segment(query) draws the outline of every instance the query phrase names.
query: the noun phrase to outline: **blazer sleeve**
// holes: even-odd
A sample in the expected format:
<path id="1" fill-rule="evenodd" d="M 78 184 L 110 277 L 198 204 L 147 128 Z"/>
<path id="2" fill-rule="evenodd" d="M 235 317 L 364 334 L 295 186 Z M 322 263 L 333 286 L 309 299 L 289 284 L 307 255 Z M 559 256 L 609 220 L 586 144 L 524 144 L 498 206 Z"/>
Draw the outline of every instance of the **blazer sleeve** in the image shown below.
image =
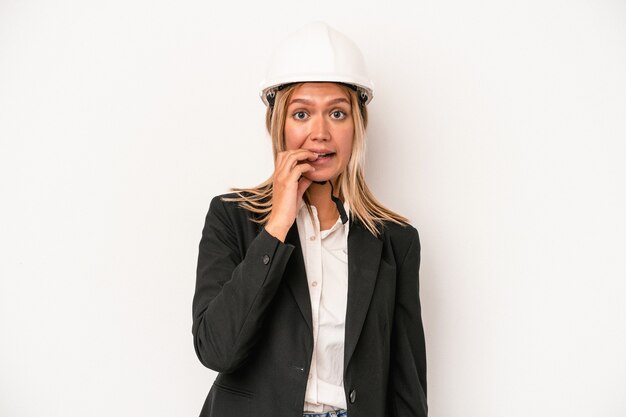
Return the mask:
<path id="1" fill-rule="evenodd" d="M 247 219 L 243 222 L 234 214 L 240 209 L 235 203 L 224 203 L 219 196 L 212 199 L 200 240 L 195 293 L 193 300 L 193 322 L 192 331 L 196 355 L 205 366 L 219 372 L 231 372 L 237 369 L 246 359 L 260 336 L 260 329 L 264 315 L 280 284 L 287 263 L 294 246 L 282 243 L 263 229 L 258 235 L 249 237 L 253 239 L 248 245 L 243 237 Z"/>
<path id="2" fill-rule="evenodd" d="M 420 243 L 417 231 L 411 227 L 412 233 L 409 247 L 398 270 L 394 322 L 392 330 L 389 393 L 390 416 L 397 417 L 427 417 L 427 402 L 426 359 L 424 331 L 421 316 L 421 309 L 419 295 Z"/>

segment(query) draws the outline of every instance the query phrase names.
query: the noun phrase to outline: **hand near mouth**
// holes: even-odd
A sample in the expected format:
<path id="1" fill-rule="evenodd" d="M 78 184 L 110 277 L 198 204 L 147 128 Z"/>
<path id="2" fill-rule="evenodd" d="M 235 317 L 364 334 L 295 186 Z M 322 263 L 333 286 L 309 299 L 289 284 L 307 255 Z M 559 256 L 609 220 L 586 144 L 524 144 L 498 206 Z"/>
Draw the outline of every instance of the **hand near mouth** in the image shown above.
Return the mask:
<path id="1" fill-rule="evenodd" d="M 331 157 L 335 155 L 335 152 L 328 150 L 310 150 L 318 156 L 318 158 L 322 158 Z"/>
<path id="2" fill-rule="evenodd" d="M 284 242 L 286 235 L 294 222 L 304 193 L 313 182 L 303 175 L 316 170 L 310 163 L 319 159 L 319 155 L 312 151 L 304 149 L 279 152 L 275 163 L 275 169 L 273 177 L 272 209 L 265 230 L 273 236 Z"/>

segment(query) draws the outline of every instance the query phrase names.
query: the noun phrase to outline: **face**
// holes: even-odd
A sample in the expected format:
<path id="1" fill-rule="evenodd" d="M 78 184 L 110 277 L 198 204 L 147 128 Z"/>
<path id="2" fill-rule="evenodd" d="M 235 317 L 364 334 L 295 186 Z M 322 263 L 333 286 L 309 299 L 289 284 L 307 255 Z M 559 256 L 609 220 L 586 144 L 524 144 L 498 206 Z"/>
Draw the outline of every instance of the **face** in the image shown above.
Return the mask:
<path id="1" fill-rule="evenodd" d="M 306 177 L 314 181 L 335 180 L 345 169 L 350 159 L 354 134 L 354 125 L 349 95 L 339 85 L 332 83 L 304 83 L 297 87 L 293 92 L 288 104 L 284 131 L 286 150 L 307 149 L 320 155 L 317 160 L 309 163 L 315 168 L 314 172 L 307 173 Z"/>

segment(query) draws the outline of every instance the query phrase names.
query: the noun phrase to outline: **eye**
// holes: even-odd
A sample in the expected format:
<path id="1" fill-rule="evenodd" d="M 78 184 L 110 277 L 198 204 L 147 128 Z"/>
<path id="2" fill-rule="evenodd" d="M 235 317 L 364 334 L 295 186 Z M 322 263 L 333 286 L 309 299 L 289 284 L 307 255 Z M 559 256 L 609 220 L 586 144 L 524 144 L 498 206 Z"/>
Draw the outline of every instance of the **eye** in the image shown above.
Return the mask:
<path id="1" fill-rule="evenodd" d="M 346 112 L 345 112 L 341 110 L 335 110 L 331 112 L 331 117 L 338 120 L 342 120 L 346 118 L 347 116 Z"/>
<path id="2" fill-rule="evenodd" d="M 305 120 L 307 117 L 308 116 L 306 112 L 302 111 L 298 111 L 294 113 L 293 114 L 293 118 L 297 120 Z"/>

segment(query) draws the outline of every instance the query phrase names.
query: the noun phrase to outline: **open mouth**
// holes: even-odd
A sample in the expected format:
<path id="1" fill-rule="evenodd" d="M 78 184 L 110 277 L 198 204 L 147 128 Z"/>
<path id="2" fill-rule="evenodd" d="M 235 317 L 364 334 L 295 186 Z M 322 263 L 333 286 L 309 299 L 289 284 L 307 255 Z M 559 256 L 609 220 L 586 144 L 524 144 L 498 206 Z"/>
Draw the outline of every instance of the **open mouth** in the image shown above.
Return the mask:
<path id="1" fill-rule="evenodd" d="M 318 159 L 324 158 L 328 158 L 333 156 L 336 154 L 333 152 L 329 152 L 327 153 L 319 153 L 318 155 Z"/>

